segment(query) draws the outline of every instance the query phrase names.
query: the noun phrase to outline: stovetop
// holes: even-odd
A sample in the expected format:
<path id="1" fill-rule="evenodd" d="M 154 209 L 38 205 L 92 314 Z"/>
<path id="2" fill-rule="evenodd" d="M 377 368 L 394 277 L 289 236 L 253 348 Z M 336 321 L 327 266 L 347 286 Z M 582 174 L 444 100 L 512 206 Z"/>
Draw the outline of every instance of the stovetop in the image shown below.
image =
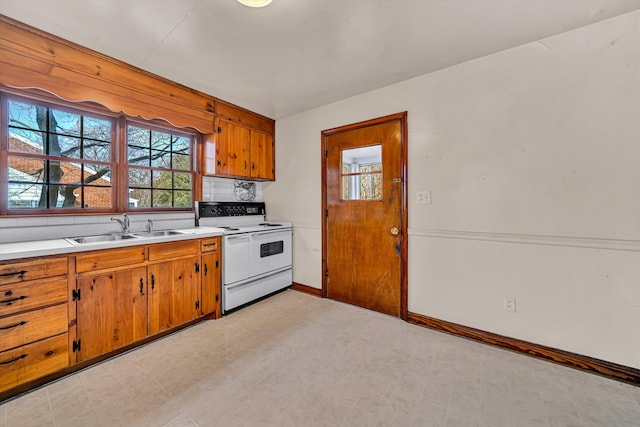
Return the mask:
<path id="1" fill-rule="evenodd" d="M 264 202 L 196 202 L 197 206 L 196 211 L 198 214 L 196 218 L 196 224 L 200 226 L 216 227 L 224 229 L 224 235 L 228 235 L 287 229 L 292 227 L 290 223 L 278 221 L 266 221 L 265 217 L 266 211 Z"/>

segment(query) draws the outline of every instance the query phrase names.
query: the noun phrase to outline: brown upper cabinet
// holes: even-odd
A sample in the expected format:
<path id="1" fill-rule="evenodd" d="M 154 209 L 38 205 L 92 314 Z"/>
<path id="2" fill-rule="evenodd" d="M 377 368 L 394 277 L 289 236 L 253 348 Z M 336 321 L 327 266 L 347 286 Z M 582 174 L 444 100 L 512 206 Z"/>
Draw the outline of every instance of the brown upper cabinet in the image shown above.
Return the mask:
<path id="1" fill-rule="evenodd" d="M 247 178 L 258 180 L 275 180 L 275 154 L 273 134 L 261 130 L 250 128 L 244 125 L 225 119 L 217 118 L 216 133 L 205 135 L 204 140 L 204 153 L 202 157 L 205 163 L 202 168 L 206 175 Z"/>

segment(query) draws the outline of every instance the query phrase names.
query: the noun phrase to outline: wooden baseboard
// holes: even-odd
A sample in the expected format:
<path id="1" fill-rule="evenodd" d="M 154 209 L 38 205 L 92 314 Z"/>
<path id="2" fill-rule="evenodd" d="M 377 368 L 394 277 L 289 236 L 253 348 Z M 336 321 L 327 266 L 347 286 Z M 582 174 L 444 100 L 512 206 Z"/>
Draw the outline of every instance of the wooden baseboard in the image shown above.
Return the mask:
<path id="1" fill-rule="evenodd" d="M 290 287 L 290 289 L 301 292 L 305 293 L 319 297 L 322 297 L 322 290 L 320 289 L 294 282 Z"/>
<path id="2" fill-rule="evenodd" d="M 564 365 L 604 376 L 613 379 L 640 386 L 640 370 L 606 361 L 541 345 L 488 332 L 410 312 L 407 321 L 414 324 L 437 330 L 511 350 Z"/>

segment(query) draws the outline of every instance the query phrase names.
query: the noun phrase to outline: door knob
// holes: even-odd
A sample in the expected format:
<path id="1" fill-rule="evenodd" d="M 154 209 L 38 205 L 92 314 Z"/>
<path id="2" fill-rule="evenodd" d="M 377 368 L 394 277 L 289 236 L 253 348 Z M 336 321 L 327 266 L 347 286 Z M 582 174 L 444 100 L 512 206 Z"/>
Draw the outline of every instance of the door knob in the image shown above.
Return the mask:
<path id="1" fill-rule="evenodd" d="M 390 233 L 395 236 L 399 234 L 399 229 L 397 227 L 393 227 L 390 229 Z"/>

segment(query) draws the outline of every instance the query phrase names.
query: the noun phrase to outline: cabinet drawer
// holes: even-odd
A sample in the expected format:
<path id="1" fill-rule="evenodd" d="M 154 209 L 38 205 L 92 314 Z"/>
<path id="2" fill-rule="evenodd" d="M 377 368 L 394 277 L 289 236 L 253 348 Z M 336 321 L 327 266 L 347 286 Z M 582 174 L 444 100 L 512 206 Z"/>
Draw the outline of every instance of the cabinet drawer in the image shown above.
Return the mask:
<path id="1" fill-rule="evenodd" d="M 145 261 L 145 249 L 142 245 L 137 247 L 113 250 L 108 250 L 98 251 L 76 256 L 76 270 L 78 273 L 105 269 L 142 263 Z"/>
<path id="2" fill-rule="evenodd" d="M 68 367 L 68 334 L 65 333 L 51 338 L 0 353 L 0 392 L 4 391 L 19 385 Z"/>
<path id="3" fill-rule="evenodd" d="M 202 239 L 201 242 L 201 250 L 202 252 L 206 252 L 215 251 L 219 249 L 219 239 L 220 238 L 216 237 L 214 238 Z"/>
<path id="4" fill-rule="evenodd" d="M 0 264 L 0 285 L 32 280 L 39 278 L 66 275 L 68 270 L 68 264 L 66 256 L 57 258 L 46 258 L 14 263 L 10 263 Z"/>
<path id="5" fill-rule="evenodd" d="M 36 308 L 47 305 L 51 305 L 67 301 L 67 279 L 58 280 L 50 279 L 27 282 L 23 282 L 0 286 L 0 317 Z"/>
<path id="6" fill-rule="evenodd" d="M 199 241 L 193 240 L 186 241 L 156 244 L 149 247 L 149 260 L 152 261 L 164 259 L 177 258 L 185 256 L 193 256 L 197 254 Z"/>
<path id="7" fill-rule="evenodd" d="M 3 318 L 0 318 L 0 352 L 49 337 L 63 333 L 68 332 L 68 309 L 67 304 L 61 304 L 51 307 L 19 314 Z"/>

